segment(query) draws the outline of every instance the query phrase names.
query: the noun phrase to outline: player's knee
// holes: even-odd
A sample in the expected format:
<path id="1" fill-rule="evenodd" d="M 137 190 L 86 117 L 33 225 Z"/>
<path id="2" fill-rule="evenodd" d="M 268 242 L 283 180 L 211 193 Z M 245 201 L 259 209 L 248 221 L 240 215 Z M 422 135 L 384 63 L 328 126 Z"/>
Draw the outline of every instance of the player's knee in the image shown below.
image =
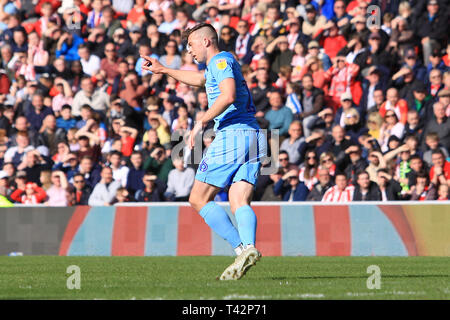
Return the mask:
<path id="1" fill-rule="evenodd" d="M 203 201 L 195 194 L 190 193 L 189 200 L 188 200 L 191 206 L 198 212 L 199 212 L 204 205 L 204 203 L 202 206 Z"/>

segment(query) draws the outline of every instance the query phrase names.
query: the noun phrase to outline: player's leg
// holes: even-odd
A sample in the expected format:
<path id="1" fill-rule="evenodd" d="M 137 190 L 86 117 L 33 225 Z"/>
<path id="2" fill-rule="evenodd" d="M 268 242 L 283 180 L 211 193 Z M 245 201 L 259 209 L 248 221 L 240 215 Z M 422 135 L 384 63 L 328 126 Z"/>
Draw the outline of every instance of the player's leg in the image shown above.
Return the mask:
<path id="1" fill-rule="evenodd" d="M 261 256 L 258 250 L 254 247 L 256 230 L 256 216 L 249 205 L 253 194 L 253 185 L 243 180 L 233 183 L 230 188 L 229 195 L 230 205 L 238 223 L 238 230 L 243 244 L 246 244 L 242 253 L 235 259 L 234 263 L 227 267 L 220 277 L 220 280 L 237 280 L 244 276 L 248 269 L 257 263 Z"/>
<path id="2" fill-rule="evenodd" d="M 235 216 L 238 225 L 238 229 L 244 248 L 249 245 L 254 247 L 255 243 L 257 220 L 254 212 L 250 206 L 250 204 L 253 194 L 254 186 L 245 180 L 241 180 L 232 184 L 229 191 L 229 199 L 231 210 Z"/>
<path id="3" fill-rule="evenodd" d="M 189 201 L 193 208 L 199 213 L 210 228 L 229 243 L 238 255 L 242 252 L 241 241 L 238 232 L 232 223 L 226 211 L 219 205 L 213 201 L 215 197 L 221 188 L 198 180 L 195 180 L 189 199 Z"/>

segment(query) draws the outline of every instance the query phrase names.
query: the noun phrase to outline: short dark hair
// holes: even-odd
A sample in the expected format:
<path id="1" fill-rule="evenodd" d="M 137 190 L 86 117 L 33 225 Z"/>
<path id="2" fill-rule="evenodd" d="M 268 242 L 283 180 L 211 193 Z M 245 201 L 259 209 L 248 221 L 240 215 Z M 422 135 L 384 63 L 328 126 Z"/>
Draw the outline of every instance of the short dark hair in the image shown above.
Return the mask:
<path id="1" fill-rule="evenodd" d="M 365 170 L 361 170 L 359 171 L 358 171 L 356 175 L 357 179 L 359 179 L 360 175 L 365 174 L 366 174 L 370 177 L 369 173 Z"/>
<path id="2" fill-rule="evenodd" d="M 337 178 L 337 176 L 343 176 L 347 179 L 346 180 L 348 179 L 346 173 L 342 171 L 337 171 L 335 174 L 335 178 Z"/>
<path id="3" fill-rule="evenodd" d="M 431 152 L 432 155 L 437 154 L 441 155 L 444 159 L 445 157 L 445 153 L 444 155 L 443 151 L 439 148 L 436 149 Z"/>
<path id="4" fill-rule="evenodd" d="M 120 158 L 122 157 L 122 153 L 116 150 L 114 150 L 110 152 L 109 155 L 110 157 L 114 155 L 116 155 L 120 157 Z"/>
<path id="5" fill-rule="evenodd" d="M 203 28 L 208 28 L 212 31 L 214 32 L 215 36 L 213 39 L 213 40 L 217 46 L 218 42 L 218 35 L 216 29 L 211 24 L 207 23 L 200 23 L 195 26 L 186 30 L 183 34 L 183 39 L 185 39 L 187 41 L 190 35 L 196 31 Z"/>
<path id="6" fill-rule="evenodd" d="M 423 162 L 422 158 L 418 155 L 416 154 L 417 155 L 412 155 L 409 159 L 410 162 L 414 160 L 419 160 Z"/>

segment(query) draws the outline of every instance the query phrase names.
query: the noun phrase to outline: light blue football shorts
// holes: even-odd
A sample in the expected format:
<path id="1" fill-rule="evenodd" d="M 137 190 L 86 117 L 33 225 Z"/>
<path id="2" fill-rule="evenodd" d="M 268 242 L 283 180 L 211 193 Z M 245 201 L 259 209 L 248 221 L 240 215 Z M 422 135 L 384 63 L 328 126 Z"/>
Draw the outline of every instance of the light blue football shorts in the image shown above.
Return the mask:
<path id="1" fill-rule="evenodd" d="M 243 180 L 255 185 L 260 173 L 261 161 L 267 154 L 267 143 L 265 134 L 259 129 L 231 129 L 227 130 L 220 130 L 216 132 L 216 136 L 209 147 L 198 168 L 195 178 L 200 181 L 222 188 L 235 182 Z"/>

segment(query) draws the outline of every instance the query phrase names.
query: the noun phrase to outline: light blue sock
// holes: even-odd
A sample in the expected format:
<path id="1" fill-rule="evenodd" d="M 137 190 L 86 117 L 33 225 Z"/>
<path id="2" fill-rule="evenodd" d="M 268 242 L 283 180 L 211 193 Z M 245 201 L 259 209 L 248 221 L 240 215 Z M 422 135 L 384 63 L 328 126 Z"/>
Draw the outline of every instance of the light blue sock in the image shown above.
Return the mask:
<path id="1" fill-rule="evenodd" d="M 247 244 L 255 245 L 256 232 L 257 220 L 255 213 L 249 205 L 245 205 L 237 209 L 235 213 L 235 217 L 237 221 L 239 234 L 241 239 L 244 246 L 249 245 Z"/>
<path id="2" fill-rule="evenodd" d="M 226 211 L 219 205 L 212 201 L 206 204 L 200 211 L 199 213 L 211 229 L 224 239 L 229 242 L 233 249 L 237 247 L 241 244 L 241 240 L 239 236 L 239 233 L 232 223 Z"/>

